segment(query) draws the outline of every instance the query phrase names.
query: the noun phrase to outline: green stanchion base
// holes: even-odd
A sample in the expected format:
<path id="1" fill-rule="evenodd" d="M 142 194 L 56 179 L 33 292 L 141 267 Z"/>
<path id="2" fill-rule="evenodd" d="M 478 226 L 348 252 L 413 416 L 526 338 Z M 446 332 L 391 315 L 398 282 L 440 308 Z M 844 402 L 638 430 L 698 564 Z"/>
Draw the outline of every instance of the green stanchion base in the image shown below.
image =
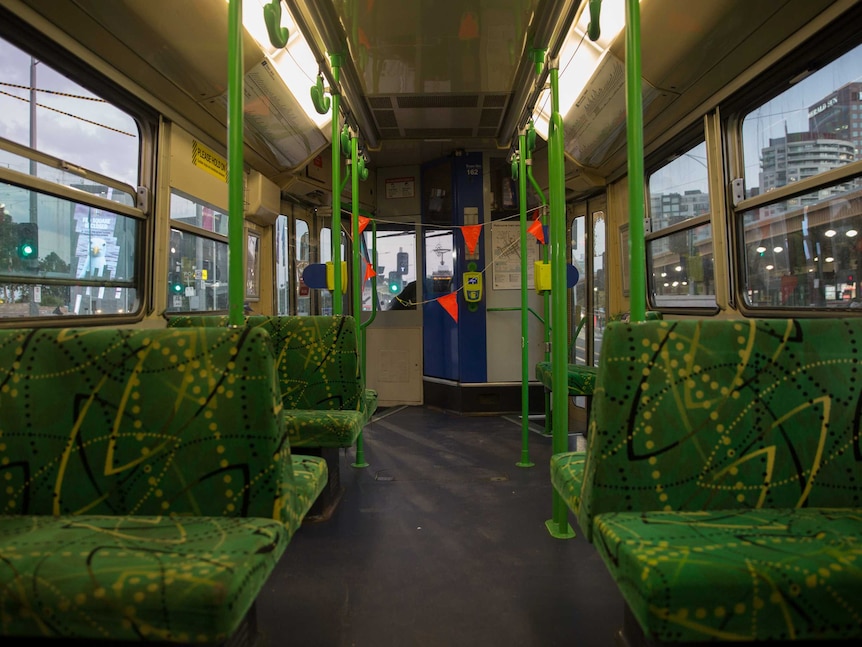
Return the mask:
<path id="1" fill-rule="evenodd" d="M 576 535 L 572 527 L 566 522 L 566 530 L 562 532 L 560 530 L 560 524 L 553 519 L 549 519 L 545 523 L 547 529 L 552 537 L 559 539 L 570 539 L 575 537 Z"/>
<path id="2" fill-rule="evenodd" d="M 365 462 L 355 462 L 351 464 L 352 467 L 359 468 L 364 468 L 369 466 L 369 463 Z"/>
<path id="3" fill-rule="evenodd" d="M 527 468 L 535 466 L 535 463 L 529 461 L 525 461 L 523 460 L 516 463 L 516 466 L 519 467 Z"/>

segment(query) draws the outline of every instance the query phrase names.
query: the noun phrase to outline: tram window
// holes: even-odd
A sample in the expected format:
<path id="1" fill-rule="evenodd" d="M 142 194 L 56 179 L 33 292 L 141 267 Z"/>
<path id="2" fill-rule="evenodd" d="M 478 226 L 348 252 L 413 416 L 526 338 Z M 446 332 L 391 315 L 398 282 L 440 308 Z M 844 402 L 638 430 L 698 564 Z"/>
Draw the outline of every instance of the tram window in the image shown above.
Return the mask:
<path id="1" fill-rule="evenodd" d="M 320 229 L 320 243 L 319 254 L 321 263 L 325 263 L 333 260 L 332 247 L 332 230 L 328 226 Z M 326 290 L 320 290 L 319 295 L 320 300 L 321 314 L 328 315 L 332 314 L 332 295 L 330 291 Z M 340 250 L 341 261 L 346 262 L 346 236 L 342 230 Z M 346 299 L 343 295 L 343 305 Z"/>
<path id="2" fill-rule="evenodd" d="M 587 256 L 586 215 L 580 215 L 573 218 L 571 222 L 571 249 L 572 255 L 571 262 L 578 269 L 580 278 L 574 289 L 571 312 L 572 316 L 570 323 L 570 338 L 577 329 L 582 317 L 588 316 L 587 283 Z M 577 342 L 571 346 L 571 352 L 570 361 L 580 364 L 587 364 L 586 347 L 586 335 L 589 328 L 585 326 L 580 331 Z"/>
<path id="3" fill-rule="evenodd" d="M 227 227 L 227 215 L 215 207 L 172 190 L 171 197 L 171 220 L 178 226 L 171 228 L 168 261 L 166 312 L 194 312 L 228 310 L 228 246 L 226 237 L 218 234 Z"/>
<path id="4" fill-rule="evenodd" d="M 650 204 L 649 211 L 651 233 L 646 236 L 647 268 L 647 281 L 651 304 L 659 308 L 714 308 L 716 304 L 713 249 L 705 142 L 700 142 L 652 173 L 648 180 Z"/>
<path id="5" fill-rule="evenodd" d="M 416 246 L 416 233 L 412 226 L 408 228 L 378 228 L 376 236 L 376 260 L 378 309 L 383 310 L 400 310 L 415 309 L 419 299 L 419 293 L 417 289 Z M 363 289 L 363 310 L 371 310 L 371 285 L 369 281 Z M 364 231 L 365 244 L 369 250 L 373 248 L 372 232 Z"/>
<path id="6" fill-rule="evenodd" d="M 116 106 L 104 100 L 49 66 L 0 38 L 0 59 L 3 63 L 3 91 L 0 95 L 0 113 L 3 119 L 0 135 L 16 144 L 133 186 L 138 184 L 139 168 L 140 132 L 135 120 Z M 47 159 L 30 159 L 12 150 L 10 146 L 0 146 L 0 163 L 9 168 L 68 186 L 92 191 L 92 183 L 73 173 L 67 173 Z M 110 199 L 128 200 L 121 191 L 106 196 Z"/>
<path id="7" fill-rule="evenodd" d="M 709 196 L 705 141 L 697 145 L 663 166 L 649 176 L 650 218 L 650 228 L 653 233 L 695 217 L 709 213 Z"/>
<path id="8" fill-rule="evenodd" d="M 228 235 L 228 215 L 217 208 L 185 195 L 176 190 L 172 190 L 171 201 L 171 220 L 189 225 L 224 236 Z"/>
<path id="9" fill-rule="evenodd" d="M 834 185 L 770 205 L 779 217 L 765 218 L 761 213 L 764 209 L 752 209 L 742 214 L 743 234 L 743 268 L 744 296 L 749 307 L 784 308 L 862 308 L 862 193 L 862 183 L 858 178 L 839 185 Z"/>
<path id="10" fill-rule="evenodd" d="M 715 306 L 715 284 L 711 224 L 705 224 L 698 227 L 676 232 L 664 237 L 650 240 L 647 247 L 648 271 L 652 302 L 658 307 L 707 307 L 711 308 Z"/>
<path id="11" fill-rule="evenodd" d="M 296 275 L 297 315 L 311 315 L 311 298 L 310 289 L 304 282 L 302 278 L 302 273 L 311 261 L 310 251 L 311 249 L 309 226 L 307 222 L 298 218 L 295 222 L 295 245 Z"/>
<path id="12" fill-rule="evenodd" d="M 862 85 L 858 74 L 862 61 L 862 46 L 858 46 L 767 102 L 747 113 L 742 122 L 742 145 L 745 168 L 746 198 L 756 205 L 742 204 L 737 214 L 742 296 L 746 307 L 780 309 L 813 308 L 846 309 L 862 307 L 862 244 L 862 175 L 858 162 L 862 157 L 862 134 L 856 119 L 862 103 Z M 794 183 L 805 182 L 795 191 Z"/>
<path id="13" fill-rule="evenodd" d="M 141 141 L 139 123 L 130 113 L 134 106 L 121 107 L 105 100 L 37 58 L 0 38 L 0 59 L 3 63 L 3 90 L 0 94 L 0 111 L 4 116 L 0 129 L 0 165 L 5 173 L 0 185 L 0 318 L 130 315 L 140 311 L 140 276 L 137 272 L 145 214 L 136 207 Z"/>
<path id="14" fill-rule="evenodd" d="M 454 291 L 455 287 L 453 280 L 456 252 L 454 232 L 450 229 L 428 229 L 425 234 L 425 261 L 424 294 L 428 294 L 427 299 L 434 299 Z"/>
<path id="15" fill-rule="evenodd" d="M 84 316 L 134 313 L 139 309 L 135 257 L 141 233 L 140 220 L 103 209 L 0 182 L 0 318 L 31 317 L 54 317 L 58 315 L 77 315 Z M 38 216 L 32 221 L 31 214 Z"/>
<path id="16" fill-rule="evenodd" d="M 593 290 L 593 322 L 594 364 L 597 365 L 601 354 L 601 342 L 608 319 L 607 305 L 608 301 L 605 261 L 607 249 L 606 240 L 606 217 L 604 211 L 593 211 L 591 215 L 593 236 L 593 278 L 592 282 Z"/>

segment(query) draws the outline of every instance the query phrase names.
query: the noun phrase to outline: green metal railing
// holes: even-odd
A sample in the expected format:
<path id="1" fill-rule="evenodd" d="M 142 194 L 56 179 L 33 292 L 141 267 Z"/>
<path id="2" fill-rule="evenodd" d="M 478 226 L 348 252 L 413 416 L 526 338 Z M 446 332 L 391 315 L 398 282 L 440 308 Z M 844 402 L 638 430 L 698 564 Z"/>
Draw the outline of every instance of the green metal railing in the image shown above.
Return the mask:
<path id="1" fill-rule="evenodd" d="M 549 235 L 552 292 L 551 297 L 551 349 L 552 383 L 561 386 L 567 384 L 568 345 L 567 340 L 566 237 L 565 204 L 564 137 L 562 117 L 559 112 L 559 70 L 557 61 L 552 61 L 550 67 L 551 102 L 552 106 L 548 141 L 549 161 L 550 230 Z M 567 388 L 554 388 L 551 395 L 553 417 L 552 432 L 552 450 L 554 454 L 565 452 L 568 448 L 568 417 L 567 413 L 568 392 Z M 551 535 L 557 538 L 569 538 L 574 536 L 574 531 L 568 522 L 568 507 L 560 495 L 553 489 L 553 501 L 552 518 L 545 523 Z"/>
<path id="2" fill-rule="evenodd" d="M 228 118 L 227 131 L 228 147 L 228 244 L 229 248 L 228 267 L 229 284 L 228 288 L 229 306 L 228 321 L 231 326 L 244 326 L 244 290 L 245 286 L 243 260 L 244 190 L 243 183 L 244 172 L 243 131 L 243 107 L 244 59 L 242 41 L 243 28 L 242 19 L 242 0 L 229 0 L 228 42 Z"/>
<path id="3" fill-rule="evenodd" d="M 527 281 L 528 277 L 527 258 L 527 235 L 526 214 L 527 210 L 526 191 L 527 184 L 526 161 L 526 131 L 519 133 L 518 164 L 519 197 L 520 217 L 520 249 L 521 265 L 520 269 L 521 285 L 521 337 L 522 371 L 521 405 L 522 417 L 522 442 L 521 459 L 516 465 L 520 467 L 531 467 L 535 464 L 529 460 L 528 438 L 529 434 L 529 346 L 528 290 Z"/>
<path id="4" fill-rule="evenodd" d="M 645 320 L 645 256 L 644 223 L 645 208 L 644 187 L 643 124 L 639 0 L 626 0 L 626 21 L 625 54 L 628 174 L 629 190 L 630 298 L 630 321 L 640 322 Z M 624 254 L 628 250 L 620 250 Z"/>

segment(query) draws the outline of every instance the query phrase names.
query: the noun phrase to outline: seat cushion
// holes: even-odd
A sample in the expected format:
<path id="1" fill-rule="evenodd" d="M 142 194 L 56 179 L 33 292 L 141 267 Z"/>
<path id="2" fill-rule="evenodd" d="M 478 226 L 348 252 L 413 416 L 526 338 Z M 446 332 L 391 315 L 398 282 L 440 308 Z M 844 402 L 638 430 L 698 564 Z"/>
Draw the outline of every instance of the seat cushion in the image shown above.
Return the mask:
<path id="1" fill-rule="evenodd" d="M 364 413 L 358 410 L 316 410 L 293 409 L 284 411 L 285 425 L 289 435 L 291 448 L 314 447 L 349 447 L 354 444 L 366 421 Z"/>
<path id="2" fill-rule="evenodd" d="M 292 454 L 294 481 L 294 499 L 295 507 L 293 512 L 294 516 L 291 527 L 294 531 L 300 526 L 302 520 L 309 511 L 317 498 L 325 488 L 328 478 L 328 468 L 325 459 L 320 457 Z"/>
<path id="3" fill-rule="evenodd" d="M 586 459 L 586 452 L 567 452 L 553 455 L 550 462 L 551 481 L 553 486 L 563 499 L 571 511 L 576 514 L 580 505 L 580 493 Z"/>
<path id="4" fill-rule="evenodd" d="M 597 367 L 583 365 L 567 364 L 567 370 L 568 390 L 570 396 L 589 396 L 593 394 L 595 386 L 597 373 Z M 550 362 L 541 362 L 536 364 L 536 378 L 548 389 L 553 389 L 552 370 L 552 366 Z"/>
<path id="5" fill-rule="evenodd" d="M 726 640 L 766 641 L 850 639 L 862 636 L 862 509 L 833 509 L 802 508 L 682 512 L 608 512 L 594 517 L 595 543 L 632 612 L 649 638 L 670 642 Z"/>
<path id="6" fill-rule="evenodd" d="M 224 641 L 239 625 L 290 540 L 282 522 L 263 518 L 152 516 L 15 516 L 0 516 L 0 636 L 62 636 L 66 638 L 212 643 Z"/>

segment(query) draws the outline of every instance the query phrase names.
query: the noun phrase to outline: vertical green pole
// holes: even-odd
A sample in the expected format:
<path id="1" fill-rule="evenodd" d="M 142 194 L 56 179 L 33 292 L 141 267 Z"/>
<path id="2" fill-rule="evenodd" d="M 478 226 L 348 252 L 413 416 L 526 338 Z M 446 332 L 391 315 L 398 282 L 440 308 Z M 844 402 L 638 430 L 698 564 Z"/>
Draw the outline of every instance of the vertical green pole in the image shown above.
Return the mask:
<path id="1" fill-rule="evenodd" d="M 545 352 L 544 353 L 544 361 L 549 362 L 551 358 L 550 353 L 551 340 L 550 335 L 551 326 L 550 315 L 550 294 L 546 291 L 542 294 L 544 318 L 543 327 Z M 547 225 L 548 215 L 548 204 L 546 199 L 532 173 L 532 159 L 527 159 L 528 178 L 539 196 L 543 209 L 540 216 L 543 227 Z M 544 430 L 546 434 L 551 435 L 551 411 L 550 392 L 543 388 L 545 415 Z M 549 261 L 548 244 L 542 246 L 542 259 L 544 263 Z"/>
<path id="2" fill-rule="evenodd" d="M 332 162 L 332 210 L 331 221 L 332 257 L 334 276 L 332 299 L 332 314 L 337 315 L 342 314 L 343 295 L 342 290 L 341 263 L 341 182 L 340 178 L 341 152 L 340 148 L 341 142 L 339 124 L 339 112 L 340 96 L 338 87 L 333 87 L 331 91 L 332 113 L 332 136 L 331 140 Z M 334 84 L 338 84 L 340 76 L 341 54 L 331 54 L 330 59 Z"/>
<path id="3" fill-rule="evenodd" d="M 526 196 L 527 188 L 526 157 L 526 134 L 522 131 L 519 135 L 519 151 L 518 168 L 520 220 L 521 292 L 521 329 L 522 375 L 521 403 L 522 417 L 522 441 L 521 460 L 515 464 L 519 467 L 531 467 L 535 464 L 530 461 L 528 445 L 529 427 L 529 374 L 528 370 L 529 356 L 528 331 L 528 299 L 527 236 L 526 214 L 527 206 Z"/>
<path id="4" fill-rule="evenodd" d="M 243 76 L 244 70 L 242 40 L 243 27 L 242 22 L 242 0 L 230 0 L 229 5 L 228 45 L 229 49 L 228 72 L 228 151 L 229 227 L 228 231 L 229 253 L 229 325 L 240 326 L 244 324 L 244 299 L 243 234 L 244 206 L 243 183 Z"/>
<path id="5" fill-rule="evenodd" d="M 567 305 L 565 257 L 566 250 L 565 229 L 565 187 L 563 127 L 562 117 L 559 113 L 559 78 L 558 61 L 551 61 L 550 70 L 552 109 L 549 138 L 550 249 L 552 284 L 551 307 L 552 324 L 551 329 L 552 363 L 552 410 L 553 416 L 552 451 L 555 455 L 568 450 L 567 373 L 567 328 L 566 323 Z M 575 533 L 568 522 L 568 509 L 562 497 L 554 489 L 553 494 L 553 517 L 545 523 L 551 535 L 556 538 L 571 538 Z"/>
<path id="6" fill-rule="evenodd" d="M 640 17 L 638 0 L 626 0 L 626 32 L 625 45 L 626 96 L 627 116 L 627 150 L 628 164 L 630 253 L 630 320 L 634 322 L 645 321 L 645 296 L 644 187 L 643 132 L 641 62 L 640 39 Z M 621 250 L 622 255 L 628 253 L 628 250 Z"/>
<path id="7" fill-rule="evenodd" d="M 358 138 L 355 133 L 351 133 L 351 192 L 352 204 L 351 223 L 352 249 L 353 315 L 356 320 L 359 337 L 361 384 L 363 391 L 365 387 L 366 364 L 365 349 L 365 329 L 359 326 L 363 286 L 360 271 L 360 245 L 359 220 L 359 180 L 358 153 Z M 364 457 L 364 451 L 363 432 L 361 430 L 356 442 L 356 454 L 353 467 L 368 467 Z"/>

